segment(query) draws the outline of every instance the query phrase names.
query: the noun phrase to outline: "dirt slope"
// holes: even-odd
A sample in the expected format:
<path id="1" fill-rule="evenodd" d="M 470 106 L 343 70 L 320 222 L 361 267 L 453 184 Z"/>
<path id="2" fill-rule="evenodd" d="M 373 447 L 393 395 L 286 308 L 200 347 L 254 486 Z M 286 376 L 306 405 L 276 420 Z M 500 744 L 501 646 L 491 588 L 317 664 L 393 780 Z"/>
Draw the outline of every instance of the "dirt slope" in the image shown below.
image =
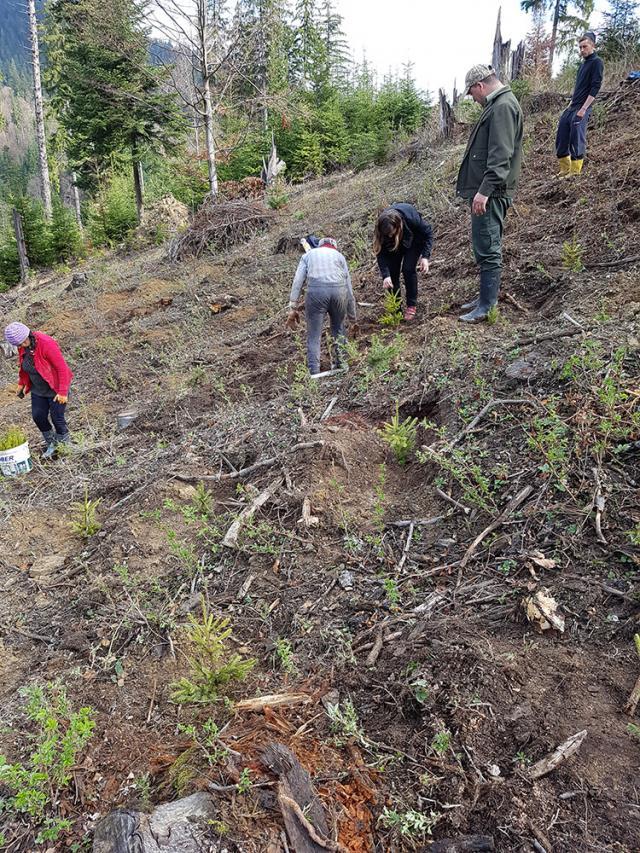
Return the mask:
<path id="1" fill-rule="evenodd" d="M 553 112 L 528 114 L 524 183 L 507 225 L 503 298 L 497 324 L 468 329 L 457 323 L 459 305 L 477 286 L 468 240 L 468 214 L 451 199 L 463 142 L 359 175 L 330 177 L 296 190 L 273 228 L 225 256 L 170 266 L 161 250 L 93 259 L 79 288 L 63 276 L 0 296 L 3 318 L 19 317 L 59 338 L 77 373 L 70 418 L 77 446 L 72 455 L 1 486 L 1 718 L 14 732 L 0 734 L 0 752 L 17 759 L 24 745 L 21 686 L 62 678 L 73 702 L 95 708 L 97 731 L 59 806 L 74 828 L 55 850 L 90 837 L 96 819 L 118 805 L 149 807 L 214 783 L 228 787 L 249 767 L 254 786 L 244 795 L 228 790 L 216 794 L 227 850 L 279 851 L 282 819 L 261 750 L 274 741 L 287 743 L 310 772 L 342 845 L 349 851 L 423 850 L 430 839 L 491 834 L 498 851 L 635 851 L 640 837 L 639 740 L 628 733 L 624 705 L 640 671 L 632 641 L 638 629 L 640 291 L 638 253 L 640 91 L 636 84 L 611 92 L 598 113 L 583 177 L 572 183 L 553 179 Z M 348 375 L 313 384 L 304 372 L 302 342 L 281 328 L 296 252 L 276 254 L 279 240 L 310 232 L 334 234 L 352 263 L 362 329 Z M 189 672 L 182 626 L 204 596 L 215 613 L 231 617 L 237 649 L 259 661 L 251 676 L 229 691 L 234 700 L 289 690 L 308 694 L 308 703 L 256 713 L 236 712 L 227 704 L 177 706 L 171 702 L 171 683 Z M 370 251 L 372 219 L 380 203 L 415 201 L 438 233 L 432 273 L 422 284 L 418 322 L 397 332 L 380 327 L 380 288 Z M 420 456 L 400 466 L 378 433 L 398 401 L 401 416 L 417 417 Z M 201 724 L 211 716 L 224 731 L 223 740 L 234 752 L 211 765 L 177 724 Z M 530 782 L 527 769 L 571 735 L 588 730 L 580 751 L 545 778 Z M 86 489 L 99 504 L 100 531 L 84 542 L 70 529 L 71 505 Z M 541 632 L 525 615 L 527 599 L 545 590 L 555 599 L 566 630 Z M 275 480 L 274 493 L 231 551 L 220 543 L 235 516 Z M 27 422 L 28 408 L 12 396 L 13 363 L 1 363 L 2 422 Z M 14 850 L 41 849 L 9 816 L 4 830 Z M 214 502 L 210 518 L 201 518 L 194 487 L 203 475 Z M 352 722 L 333 727 L 320 699 L 329 695 Z M 126 431 L 116 431 L 116 413 L 134 406 L 140 415 Z M 279 459 L 244 476 L 216 478 L 274 457 Z M 301 522 L 305 497 L 318 525 Z"/>

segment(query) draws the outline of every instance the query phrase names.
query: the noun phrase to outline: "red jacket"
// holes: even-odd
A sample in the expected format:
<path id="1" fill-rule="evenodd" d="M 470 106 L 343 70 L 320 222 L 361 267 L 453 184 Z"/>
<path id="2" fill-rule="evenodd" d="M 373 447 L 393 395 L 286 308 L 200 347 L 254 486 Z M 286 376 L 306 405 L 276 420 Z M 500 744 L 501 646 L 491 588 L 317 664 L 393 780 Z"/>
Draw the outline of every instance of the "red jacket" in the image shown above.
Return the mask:
<path id="1" fill-rule="evenodd" d="M 34 365 L 37 371 L 56 393 L 67 397 L 73 376 L 72 372 L 65 361 L 58 344 L 53 338 L 42 332 L 31 332 L 37 342 L 33 353 L 34 357 Z M 21 368 L 24 357 L 24 350 L 19 348 L 19 382 L 24 388 L 25 394 L 31 389 L 31 381 L 27 372 Z"/>

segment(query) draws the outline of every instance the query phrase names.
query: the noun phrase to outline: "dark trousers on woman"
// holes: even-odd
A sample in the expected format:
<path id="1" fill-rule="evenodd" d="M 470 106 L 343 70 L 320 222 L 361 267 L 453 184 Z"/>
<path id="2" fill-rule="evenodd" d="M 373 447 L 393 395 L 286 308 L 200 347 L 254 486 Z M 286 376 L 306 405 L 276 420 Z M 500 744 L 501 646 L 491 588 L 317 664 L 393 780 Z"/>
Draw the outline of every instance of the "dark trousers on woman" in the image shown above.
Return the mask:
<path id="1" fill-rule="evenodd" d="M 61 404 L 57 402 L 52 398 L 38 395 L 31 392 L 32 417 L 34 422 L 38 428 L 42 433 L 51 433 L 54 429 L 58 439 L 67 435 L 69 431 L 66 423 L 65 416 L 66 404 Z"/>
<path id="2" fill-rule="evenodd" d="M 415 307 L 417 303 L 418 281 L 416 268 L 420 257 L 420 252 L 412 247 L 405 250 L 401 248 L 398 252 L 389 253 L 387 257 L 390 276 L 393 283 L 393 292 L 400 296 L 400 275 L 401 271 L 404 278 L 406 295 L 406 303 L 407 307 Z"/>
<path id="3" fill-rule="evenodd" d="M 588 108 L 583 119 L 578 119 L 576 115 L 578 110 L 570 108 L 564 111 L 559 121 L 556 139 L 556 153 L 558 158 L 570 156 L 572 160 L 583 160 L 586 150 L 587 128 L 591 112 L 591 107 Z"/>

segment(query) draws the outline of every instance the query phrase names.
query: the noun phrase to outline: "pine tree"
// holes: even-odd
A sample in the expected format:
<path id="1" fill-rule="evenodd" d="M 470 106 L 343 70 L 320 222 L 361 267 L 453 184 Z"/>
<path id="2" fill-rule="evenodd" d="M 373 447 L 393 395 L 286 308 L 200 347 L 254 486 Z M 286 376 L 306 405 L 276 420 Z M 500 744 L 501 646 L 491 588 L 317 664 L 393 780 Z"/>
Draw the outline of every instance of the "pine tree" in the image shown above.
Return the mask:
<path id="1" fill-rule="evenodd" d="M 327 77 L 332 85 L 342 89 L 346 88 L 351 67 L 351 56 L 348 43 L 343 30 L 343 17 L 335 11 L 333 0 L 324 0 L 322 9 L 321 28 L 321 35 L 327 66 Z"/>
<path id="2" fill-rule="evenodd" d="M 140 163 L 144 156 L 169 152 L 176 148 L 185 130 L 185 120 L 178 107 L 175 95 L 166 91 L 162 69 L 150 65 L 148 40 L 143 28 L 143 17 L 133 0 L 111 0 L 108 5 L 100 0 L 53 0 L 49 9 L 50 21 L 49 26 L 58 46 L 58 53 L 50 60 L 51 66 L 47 81 L 57 116 L 66 133 L 68 155 L 84 186 L 95 186 L 116 159 L 127 156 L 132 166 L 139 218 L 142 214 L 143 192 Z"/>
<path id="3" fill-rule="evenodd" d="M 527 12 L 538 12 L 545 13 L 550 10 L 552 14 L 552 27 L 550 39 L 548 67 L 551 74 L 555 53 L 558 34 L 558 29 L 563 16 L 567 15 L 568 0 L 521 0 L 521 8 Z"/>
<path id="4" fill-rule="evenodd" d="M 638 18 L 638 9 L 640 5 L 636 0 L 609 0 L 609 10 L 603 14 L 603 21 L 604 25 L 600 41 L 600 51 L 605 58 L 612 59 L 630 58 L 640 53 L 640 24 Z"/>

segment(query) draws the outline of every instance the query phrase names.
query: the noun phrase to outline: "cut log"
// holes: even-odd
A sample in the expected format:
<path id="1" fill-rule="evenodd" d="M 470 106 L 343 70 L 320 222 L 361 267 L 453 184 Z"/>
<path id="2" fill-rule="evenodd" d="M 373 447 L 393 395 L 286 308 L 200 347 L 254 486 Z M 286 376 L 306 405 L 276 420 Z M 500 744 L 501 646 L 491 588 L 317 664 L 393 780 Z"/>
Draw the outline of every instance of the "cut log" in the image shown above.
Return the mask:
<path id="1" fill-rule="evenodd" d="M 578 751 L 587 735 L 587 730 L 583 730 L 573 735 L 560 745 L 550 754 L 529 768 L 526 775 L 531 780 L 536 780 L 550 773 L 554 770 L 564 761 Z"/>
<path id="2" fill-rule="evenodd" d="M 261 712 L 267 707 L 273 708 L 308 703 L 312 701 L 312 697 L 306 694 L 283 693 L 285 694 L 273 694 L 240 701 L 234 704 L 235 711 L 250 711 Z"/>
<path id="3" fill-rule="evenodd" d="M 93 853 L 213 853 L 218 848 L 211 845 L 209 824 L 217 814 L 214 798 L 209 793 L 199 792 L 189 797 L 157 807 L 150 815 L 124 810 L 114 811 L 99 822 L 94 835 Z"/>
<path id="4" fill-rule="evenodd" d="M 282 744 L 275 743 L 267 747 L 262 756 L 262 760 L 266 767 L 279 777 L 278 798 L 290 844 L 297 853 L 323 853 L 345 850 L 330 838 L 329 828 L 322 804 L 313 787 L 310 775 L 289 748 Z"/>

